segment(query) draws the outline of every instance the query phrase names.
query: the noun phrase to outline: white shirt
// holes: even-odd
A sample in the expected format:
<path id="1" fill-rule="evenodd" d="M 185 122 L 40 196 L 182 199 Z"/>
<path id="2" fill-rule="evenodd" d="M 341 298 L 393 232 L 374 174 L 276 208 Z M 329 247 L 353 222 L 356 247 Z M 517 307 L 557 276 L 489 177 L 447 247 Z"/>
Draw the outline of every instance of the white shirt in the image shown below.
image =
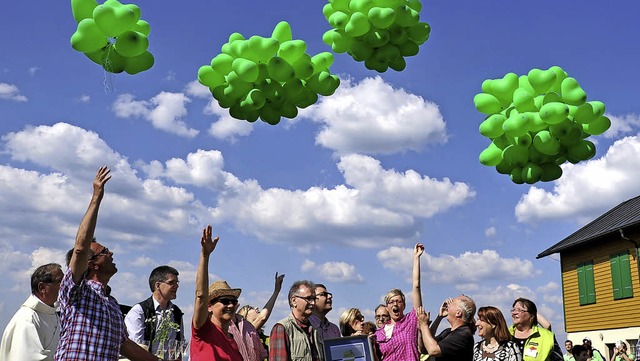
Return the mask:
<path id="1" fill-rule="evenodd" d="M 142 343 L 144 340 L 145 327 L 150 324 L 145 322 L 145 318 L 143 310 L 140 304 L 135 304 L 125 317 L 125 323 L 129 337 L 133 341 L 137 343 Z M 155 310 L 156 319 L 154 325 L 157 329 L 161 320 L 161 312 L 167 310 L 161 308 L 157 300 L 153 297 L 153 302 Z M 154 355 L 158 349 L 158 342 L 154 342 L 150 347 L 149 351 Z M 171 330 L 168 336 L 168 340 L 174 340 L 176 337 L 176 330 Z M 185 333 L 183 323 L 181 321 L 180 328 L 183 340 Z M 171 312 L 171 322 L 175 322 L 175 315 Z M 167 309 L 171 309 L 173 304 L 169 301 Z M 165 352 L 169 347 L 165 343 L 164 348 Z"/>
<path id="2" fill-rule="evenodd" d="M 44 303 L 34 295 L 30 295 L 20 308 L 14 315 L 6 327 L 3 334 L 0 346 L 0 361 L 13 361 L 52 360 L 59 341 L 60 336 L 59 323 L 55 308 Z"/>

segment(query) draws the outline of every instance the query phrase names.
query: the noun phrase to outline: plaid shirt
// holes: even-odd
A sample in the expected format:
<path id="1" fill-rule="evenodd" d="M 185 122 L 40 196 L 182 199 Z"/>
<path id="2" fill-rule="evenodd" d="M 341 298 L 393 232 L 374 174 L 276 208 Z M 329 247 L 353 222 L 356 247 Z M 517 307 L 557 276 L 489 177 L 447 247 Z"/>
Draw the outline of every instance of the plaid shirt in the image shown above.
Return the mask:
<path id="1" fill-rule="evenodd" d="M 233 337 L 237 344 L 244 361 L 261 361 L 269 357 L 267 351 L 264 347 L 256 329 L 250 322 L 238 315 L 236 315 L 234 321 L 230 323 L 228 331 Z"/>
<path id="2" fill-rule="evenodd" d="M 76 286 L 73 280 L 71 272 L 68 268 L 61 283 L 58 299 L 61 314 L 60 318 L 61 328 L 60 342 L 54 357 L 54 361 L 74 361 L 78 360 L 95 361 L 117 361 L 121 344 L 128 338 L 121 311 L 115 298 L 108 295 L 101 283 L 83 278 Z"/>

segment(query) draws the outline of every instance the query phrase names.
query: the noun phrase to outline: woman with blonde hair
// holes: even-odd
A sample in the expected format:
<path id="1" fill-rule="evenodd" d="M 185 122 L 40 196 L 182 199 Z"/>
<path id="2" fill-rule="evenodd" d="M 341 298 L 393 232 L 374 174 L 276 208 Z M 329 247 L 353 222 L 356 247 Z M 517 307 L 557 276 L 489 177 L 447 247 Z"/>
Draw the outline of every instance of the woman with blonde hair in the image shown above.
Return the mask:
<path id="1" fill-rule="evenodd" d="M 482 340 L 475 344 L 473 352 L 473 361 L 522 361 L 522 356 L 519 349 L 511 339 L 511 335 L 507 326 L 504 316 L 498 308 L 491 306 L 485 306 L 478 309 L 478 319 L 476 323 L 477 331 Z"/>
<path id="2" fill-rule="evenodd" d="M 352 308 L 348 310 L 343 312 L 341 316 L 339 321 L 339 325 L 342 336 L 346 336 L 361 335 L 363 332 L 364 317 L 358 308 Z"/>

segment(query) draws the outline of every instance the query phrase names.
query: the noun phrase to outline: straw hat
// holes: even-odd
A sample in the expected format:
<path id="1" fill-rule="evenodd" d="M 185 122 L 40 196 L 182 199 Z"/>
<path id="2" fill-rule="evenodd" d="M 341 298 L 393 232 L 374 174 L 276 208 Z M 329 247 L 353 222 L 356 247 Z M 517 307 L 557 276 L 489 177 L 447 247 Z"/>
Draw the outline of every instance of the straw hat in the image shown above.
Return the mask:
<path id="1" fill-rule="evenodd" d="M 226 281 L 219 280 L 212 283 L 209 287 L 209 300 L 210 300 L 224 296 L 231 296 L 237 299 L 241 293 L 241 289 L 237 288 L 233 289 L 230 287 Z"/>

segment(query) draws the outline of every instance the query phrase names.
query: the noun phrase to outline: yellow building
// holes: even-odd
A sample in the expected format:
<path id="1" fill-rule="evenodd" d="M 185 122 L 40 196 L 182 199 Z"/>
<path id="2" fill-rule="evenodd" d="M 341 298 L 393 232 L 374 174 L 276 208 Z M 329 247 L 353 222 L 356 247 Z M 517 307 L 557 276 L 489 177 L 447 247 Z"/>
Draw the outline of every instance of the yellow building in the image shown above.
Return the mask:
<path id="1" fill-rule="evenodd" d="M 609 358 L 616 341 L 623 340 L 628 344 L 628 349 L 635 352 L 640 331 L 640 265 L 638 261 L 640 241 L 640 196 L 620 204 L 537 256 L 541 258 L 556 253 L 560 253 L 562 278 L 565 328 L 569 340 L 581 344 L 585 337 L 592 339 L 592 345 Z M 564 340 L 557 340 L 562 344 Z"/>

